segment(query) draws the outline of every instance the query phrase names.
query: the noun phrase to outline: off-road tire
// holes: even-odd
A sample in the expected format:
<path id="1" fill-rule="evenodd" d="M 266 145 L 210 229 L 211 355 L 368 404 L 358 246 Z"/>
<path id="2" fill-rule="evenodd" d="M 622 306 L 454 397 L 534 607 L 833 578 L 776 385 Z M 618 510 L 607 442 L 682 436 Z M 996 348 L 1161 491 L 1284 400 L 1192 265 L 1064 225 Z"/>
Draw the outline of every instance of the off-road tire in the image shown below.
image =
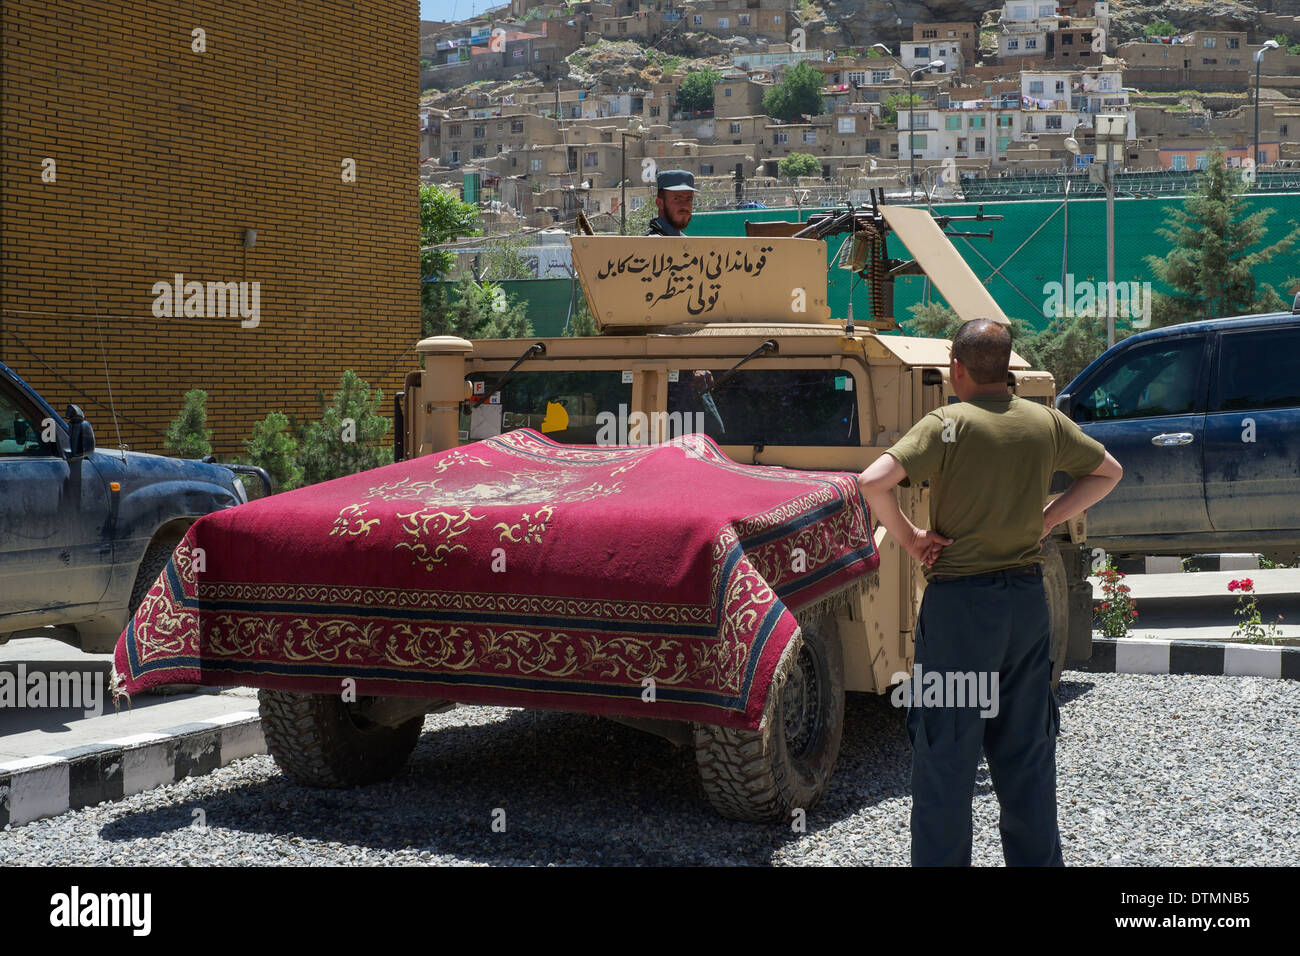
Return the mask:
<path id="1" fill-rule="evenodd" d="M 151 542 L 147 548 L 138 568 L 128 604 L 128 616 L 133 617 L 146 596 L 170 559 L 179 539 Z"/>
<path id="2" fill-rule="evenodd" d="M 1051 623 L 1050 651 L 1052 662 L 1051 688 L 1057 689 L 1066 659 L 1069 640 L 1069 581 L 1057 541 L 1049 538 L 1042 542 L 1043 578 Z"/>
<path id="3" fill-rule="evenodd" d="M 801 623 L 802 645 L 796 654 L 787 654 L 773 680 L 764 715 L 757 732 L 700 724 L 694 726 L 694 747 L 702 788 L 712 807 L 727 818 L 752 822 L 789 821 L 794 809 L 811 809 L 819 800 L 831 779 L 841 742 L 845 712 L 844 669 L 838 625 L 833 615 L 824 615 L 815 620 Z"/>
<path id="4" fill-rule="evenodd" d="M 267 749 L 285 775 L 297 783 L 318 788 L 344 788 L 377 782 L 391 778 L 401 770 L 418 741 L 423 725 L 423 716 L 414 717 L 396 727 L 372 723 L 357 715 L 357 705 L 345 703 L 339 694 L 310 694 L 262 688 L 259 692 L 259 708 Z"/>

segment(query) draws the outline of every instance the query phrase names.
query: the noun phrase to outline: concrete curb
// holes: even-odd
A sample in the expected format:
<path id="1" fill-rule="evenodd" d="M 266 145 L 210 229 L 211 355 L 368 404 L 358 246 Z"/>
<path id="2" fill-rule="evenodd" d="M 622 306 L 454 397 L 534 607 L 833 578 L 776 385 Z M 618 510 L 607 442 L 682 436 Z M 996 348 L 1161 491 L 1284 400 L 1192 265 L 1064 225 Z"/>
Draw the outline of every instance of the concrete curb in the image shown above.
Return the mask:
<path id="1" fill-rule="evenodd" d="M 0 762 L 0 825 L 18 825 L 124 797 L 209 772 L 243 757 L 266 753 L 259 712 L 255 709 L 226 714 L 203 721 L 43 755 Z"/>
<path id="2" fill-rule="evenodd" d="M 1253 676 L 1295 680 L 1300 680 L 1300 646 L 1280 646 L 1204 641 L 1157 641 L 1123 638 L 1093 637 L 1093 655 L 1089 661 L 1067 665 L 1067 669 L 1085 672 L 1133 674 L 1176 674 L 1222 676 Z"/>

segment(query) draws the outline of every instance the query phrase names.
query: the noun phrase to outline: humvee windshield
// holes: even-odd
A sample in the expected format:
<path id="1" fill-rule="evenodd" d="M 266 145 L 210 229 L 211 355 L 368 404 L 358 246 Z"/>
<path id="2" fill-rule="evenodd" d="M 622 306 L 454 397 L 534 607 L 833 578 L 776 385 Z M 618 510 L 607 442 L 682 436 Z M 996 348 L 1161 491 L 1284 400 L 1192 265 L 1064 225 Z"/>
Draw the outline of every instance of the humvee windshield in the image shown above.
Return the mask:
<path id="1" fill-rule="evenodd" d="M 667 386 L 668 438 L 684 432 L 702 432 L 724 445 L 797 445 L 856 446 L 859 442 L 856 395 L 850 373 L 828 369 L 741 369 L 707 395 L 708 384 L 721 382 L 727 369 L 679 369 Z M 480 405 L 463 404 L 460 428 L 464 440 L 477 440 L 525 426 L 539 431 L 559 442 L 577 444 L 611 444 L 628 440 L 632 384 L 624 382 L 621 370 L 581 371 L 518 371 L 498 392 L 496 385 L 502 373 L 474 373 L 469 376 L 477 395 L 487 396 Z"/>

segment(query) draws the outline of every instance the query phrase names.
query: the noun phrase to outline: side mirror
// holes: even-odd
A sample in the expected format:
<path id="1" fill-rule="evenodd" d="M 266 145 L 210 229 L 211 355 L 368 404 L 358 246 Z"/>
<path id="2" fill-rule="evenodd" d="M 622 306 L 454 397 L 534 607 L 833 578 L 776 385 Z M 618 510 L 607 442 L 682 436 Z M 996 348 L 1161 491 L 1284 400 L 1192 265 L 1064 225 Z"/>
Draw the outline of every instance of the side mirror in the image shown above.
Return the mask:
<path id="1" fill-rule="evenodd" d="M 1074 418 L 1074 401 L 1071 394 L 1067 393 L 1058 396 L 1056 403 L 1056 408 L 1073 421 Z"/>
<path id="2" fill-rule="evenodd" d="M 95 451 L 95 440 L 93 428 L 89 422 L 85 420 L 82 410 L 76 404 L 69 404 L 65 412 L 65 417 L 70 429 L 71 450 L 68 456 L 69 460 L 80 460 L 86 458 Z"/>

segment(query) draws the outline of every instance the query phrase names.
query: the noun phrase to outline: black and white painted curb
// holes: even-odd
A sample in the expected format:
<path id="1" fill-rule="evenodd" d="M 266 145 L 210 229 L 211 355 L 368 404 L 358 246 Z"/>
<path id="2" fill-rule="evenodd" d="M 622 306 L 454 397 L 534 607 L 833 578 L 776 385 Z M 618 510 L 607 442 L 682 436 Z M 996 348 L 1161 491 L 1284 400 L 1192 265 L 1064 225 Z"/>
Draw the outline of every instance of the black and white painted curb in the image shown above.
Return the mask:
<path id="1" fill-rule="evenodd" d="M 1075 664 L 1067 663 L 1067 669 L 1089 672 L 1132 674 L 1176 674 L 1222 676 L 1251 676 L 1300 680 L 1300 646 L 1282 646 L 1202 641 L 1162 641 L 1121 638 L 1093 637 L 1093 657 L 1088 661 Z"/>
<path id="2" fill-rule="evenodd" d="M 140 734 L 39 756 L 0 761 L 0 826 L 20 824 L 109 801 L 182 780 L 188 776 L 200 776 L 240 758 L 266 753 L 259 712 L 253 708 L 159 731 Z"/>

